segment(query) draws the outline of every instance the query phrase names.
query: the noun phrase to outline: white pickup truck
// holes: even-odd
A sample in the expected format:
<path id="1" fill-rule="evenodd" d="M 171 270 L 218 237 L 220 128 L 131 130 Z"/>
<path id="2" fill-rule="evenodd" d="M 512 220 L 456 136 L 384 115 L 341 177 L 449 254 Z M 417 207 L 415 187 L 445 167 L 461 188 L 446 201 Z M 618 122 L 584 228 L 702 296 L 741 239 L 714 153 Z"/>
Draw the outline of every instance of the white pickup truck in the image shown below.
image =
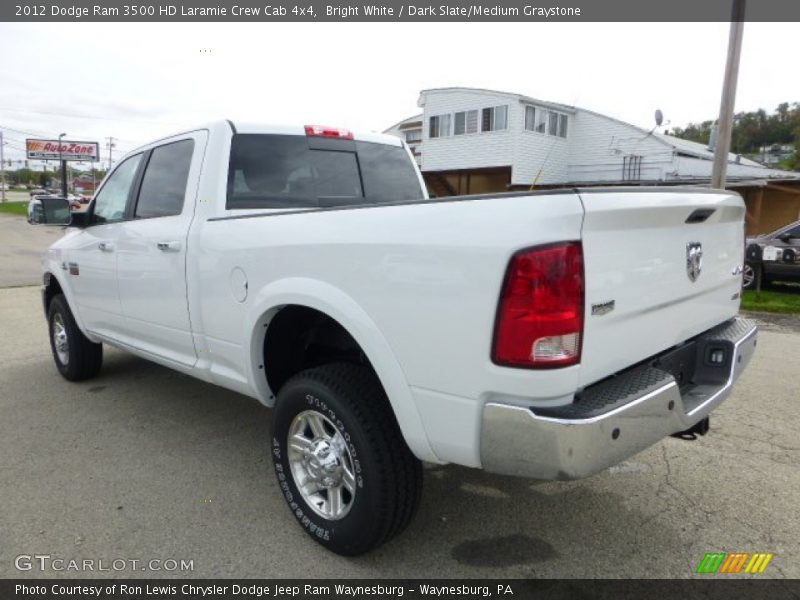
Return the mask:
<path id="1" fill-rule="evenodd" d="M 334 552 L 353 556 L 375 547 L 405 529 L 420 501 L 423 461 L 457 464 L 540 479 L 570 479 L 591 476 L 672 434 L 703 430 L 708 416 L 729 394 L 756 347 L 756 326 L 738 317 L 744 251 L 743 202 L 737 194 L 699 189 L 662 188 L 570 189 L 431 199 L 406 145 L 393 137 L 316 126 L 274 127 L 222 121 L 145 145 L 125 156 L 107 176 L 86 213 L 72 213 L 57 199 L 43 199 L 32 220 L 72 225 L 66 235 L 49 248 L 44 259 L 43 299 L 56 367 L 72 382 L 98 375 L 105 343 L 251 397 L 274 409 L 271 451 L 278 483 L 296 519 L 312 537 Z"/>

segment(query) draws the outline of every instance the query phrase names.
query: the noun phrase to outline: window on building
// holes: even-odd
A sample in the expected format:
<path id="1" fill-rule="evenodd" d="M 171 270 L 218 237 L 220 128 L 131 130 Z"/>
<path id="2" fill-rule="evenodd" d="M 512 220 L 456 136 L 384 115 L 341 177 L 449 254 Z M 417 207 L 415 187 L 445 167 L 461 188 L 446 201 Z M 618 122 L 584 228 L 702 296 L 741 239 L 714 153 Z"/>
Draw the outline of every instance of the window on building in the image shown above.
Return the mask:
<path id="1" fill-rule="evenodd" d="M 478 110 L 471 110 L 454 113 L 454 135 L 459 135 L 475 133 L 477 132 L 478 117 Z"/>
<path id="2" fill-rule="evenodd" d="M 558 134 L 558 122 L 559 114 L 553 111 L 549 111 L 548 116 L 548 134 L 555 136 Z"/>
<path id="3" fill-rule="evenodd" d="M 564 114 L 559 114 L 559 122 L 558 133 L 559 137 L 566 138 L 567 136 L 568 120 L 568 116 Z"/>
<path id="4" fill-rule="evenodd" d="M 535 124 L 534 131 L 541 133 L 546 133 L 546 129 L 548 117 L 548 111 L 541 108 L 535 111 Z"/>
<path id="5" fill-rule="evenodd" d="M 641 177 L 641 170 L 642 156 L 638 155 L 629 155 L 624 157 L 623 162 L 623 181 L 638 181 Z"/>
<path id="6" fill-rule="evenodd" d="M 446 137 L 450 135 L 451 115 L 449 114 L 443 114 L 430 117 L 429 138 Z"/>
<path id="7" fill-rule="evenodd" d="M 409 130 L 405 132 L 405 141 L 408 143 L 413 143 L 420 142 L 422 138 L 422 130 Z"/>
<path id="8" fill-rule="evenodd" d="M 535 130 L 535 126 L 536 108 L 533 106 L 525 106 L 525 118 L 524 127 L 526 130 L 533 131 Z"/>
<path id="9" fill-rule="evenodd" d="M 456 112 L 454 116 L 454 135 L 463 135 L 466 131 L 466 112 Z"/>
<path id="10" fill-rule="evenodd" d="M 467 111 L 466 118 L 466 133 L 477 133 L 478 129 L 478 110 Z"/>
<path id="11" fill-rule="evenodd" d="M 491 131 L 504 130 L 507 128 L 507 105 L 500 106 L 492 107 L 482 109 L 482 118 L 481 132 Z"/>

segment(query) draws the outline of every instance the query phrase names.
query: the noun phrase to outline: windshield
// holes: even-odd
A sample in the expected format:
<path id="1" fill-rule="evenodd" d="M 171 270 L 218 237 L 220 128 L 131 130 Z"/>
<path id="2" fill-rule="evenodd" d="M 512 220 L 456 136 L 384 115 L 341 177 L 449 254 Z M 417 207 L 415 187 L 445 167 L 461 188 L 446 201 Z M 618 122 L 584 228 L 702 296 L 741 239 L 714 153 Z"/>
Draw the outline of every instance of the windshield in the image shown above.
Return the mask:
<path id="1" fill-rule="evenodd" d="M 296 135 L 236 134 L 232 140 L 229 166 L 226 209 L 344 206 L 415 200 L 423 197 L 416 171 L 404 147 L 359 141 L 308 137 Z"/>

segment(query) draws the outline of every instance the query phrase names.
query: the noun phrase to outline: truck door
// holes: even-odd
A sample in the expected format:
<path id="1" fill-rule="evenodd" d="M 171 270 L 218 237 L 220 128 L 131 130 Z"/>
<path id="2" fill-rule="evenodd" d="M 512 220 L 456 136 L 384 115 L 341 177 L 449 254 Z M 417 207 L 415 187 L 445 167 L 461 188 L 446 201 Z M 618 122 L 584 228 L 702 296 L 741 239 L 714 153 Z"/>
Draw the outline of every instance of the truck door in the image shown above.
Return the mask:
<path id="1" fill-rule="evenodd" d="M 186 261 L 188 231 L 194 215 L 197 187 L 207 132 L 197 132 L 169 140 L 145 152 L 144 165 L 130 210 L 129 219 L 123 223 L 119 241 L 117 277 L 122 310 L 131 339 L 131 344 L 144 351 L 184 365 L 193 365 L 196 361 L 187 296 Z"/>
<path id="2" fill-rule="evenodd" d="M 137 154 L 126 159 L 117 166 L 96 195 L 93 206 L 92 223 L 77 235 L 75 245 L 69 252 L 63 268 L 69 273 L 69 279 L 75 302 L 87 329 L 98 334 L 117 339 L 124 329 L 124 325 L 117 283 L 117 253 L 122 224 L 126 217 L 126 211 L 143 155 Z"/>

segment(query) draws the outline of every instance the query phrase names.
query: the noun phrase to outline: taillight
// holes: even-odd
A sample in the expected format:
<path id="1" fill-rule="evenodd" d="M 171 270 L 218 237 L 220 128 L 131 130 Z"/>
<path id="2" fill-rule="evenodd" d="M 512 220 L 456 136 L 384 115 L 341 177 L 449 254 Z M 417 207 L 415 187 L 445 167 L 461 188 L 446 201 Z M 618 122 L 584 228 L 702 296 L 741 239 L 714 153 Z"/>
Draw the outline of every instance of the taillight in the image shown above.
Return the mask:
<path id="1" fill-rule="evenodd" d="M 508 267 L 499 302 L 495 329 L 492 359 L 496 364 L 515 367 L 544 368 L 562 367 L 579 363 L 582 343 L 584 300 L 584 273 L 581 242 L 567 242 L 523 250 L 513 256 Z"/>
<path id="2" fill-rule="evenodd" d="M 305 125 L 305 131 L 307 136 L 318 137 L 322 137 L 342 139 L 353 140 L 353 133 L 346 129 L 314 125 Z"/>

